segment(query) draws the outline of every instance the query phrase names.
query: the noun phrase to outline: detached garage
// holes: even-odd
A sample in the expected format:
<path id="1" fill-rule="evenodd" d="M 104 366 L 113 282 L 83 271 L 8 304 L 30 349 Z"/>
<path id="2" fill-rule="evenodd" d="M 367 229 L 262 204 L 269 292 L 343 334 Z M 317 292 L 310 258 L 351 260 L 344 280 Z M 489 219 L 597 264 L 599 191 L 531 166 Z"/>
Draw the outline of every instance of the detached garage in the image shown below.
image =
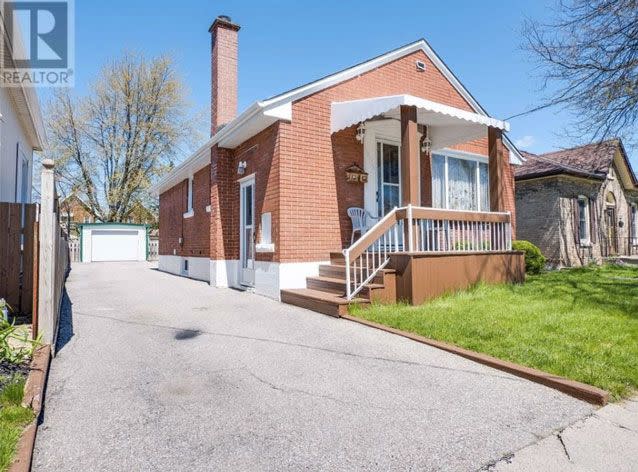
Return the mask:
<path id="1" fill-rule="evenodd" d="M 148 254 L 148 229 L 147 225 L 113 223 L 92 223 L 80 225 L 80 246 L 81 250 L 80 261 L 85 262 L 130 261 L 146 261 Z"/>

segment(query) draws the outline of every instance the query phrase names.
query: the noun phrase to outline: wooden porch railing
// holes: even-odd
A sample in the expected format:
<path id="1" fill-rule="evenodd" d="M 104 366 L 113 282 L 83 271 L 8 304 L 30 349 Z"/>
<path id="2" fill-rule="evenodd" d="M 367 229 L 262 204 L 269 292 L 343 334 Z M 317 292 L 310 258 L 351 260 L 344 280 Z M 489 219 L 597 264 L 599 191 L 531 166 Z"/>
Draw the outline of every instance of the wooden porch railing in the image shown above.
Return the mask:
<path id="1" fill-rule="evenodd" d="M 409 206 L 391 211 L 350 247 L 343 251 L 346 268 L 347 299 L 350 300 L 388 264 L 391 254 L 404 253 L 430 253 L 499 252 L 511 250 L 511 217 L 509 213 L 480 212 L 447 210 Z"/>

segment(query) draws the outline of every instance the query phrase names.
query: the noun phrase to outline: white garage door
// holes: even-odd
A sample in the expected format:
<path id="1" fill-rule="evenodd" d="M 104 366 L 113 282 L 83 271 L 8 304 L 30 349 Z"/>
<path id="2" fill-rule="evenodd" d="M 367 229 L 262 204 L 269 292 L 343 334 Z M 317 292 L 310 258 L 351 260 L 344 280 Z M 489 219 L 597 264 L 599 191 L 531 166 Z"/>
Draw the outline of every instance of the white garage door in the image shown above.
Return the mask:
<path id="1" fill-rule="evenodd" d="M 91 261 L 125 261 L 138 260 L 139 233 L 135 230 L 96 230 L 92 230 L 91 243 Z"/>

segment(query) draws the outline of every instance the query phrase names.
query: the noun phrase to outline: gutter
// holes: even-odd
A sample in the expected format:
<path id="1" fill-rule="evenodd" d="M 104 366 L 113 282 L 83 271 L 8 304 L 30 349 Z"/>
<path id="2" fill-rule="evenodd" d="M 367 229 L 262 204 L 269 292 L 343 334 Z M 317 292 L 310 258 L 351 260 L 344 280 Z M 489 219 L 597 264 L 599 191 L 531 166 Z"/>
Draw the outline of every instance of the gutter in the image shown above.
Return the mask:
<path id="1" fill-rule="evenodd" d="M 182 169 L 186 168 L 198 159 L 205 152 L 220 142 L 231 137 L 235 133 L 247 122 L 259 114 L 275 107 L 269 107 L 268 102 L 263 102 L 257 101 L 248 107 L 245 111 L 223 127 L 189 157 L 181 163 L 154 185 L 150 189 L 151 193 L 155 195 L 162 193 L 161 189 L 172 181 L 179 173 Z"/>

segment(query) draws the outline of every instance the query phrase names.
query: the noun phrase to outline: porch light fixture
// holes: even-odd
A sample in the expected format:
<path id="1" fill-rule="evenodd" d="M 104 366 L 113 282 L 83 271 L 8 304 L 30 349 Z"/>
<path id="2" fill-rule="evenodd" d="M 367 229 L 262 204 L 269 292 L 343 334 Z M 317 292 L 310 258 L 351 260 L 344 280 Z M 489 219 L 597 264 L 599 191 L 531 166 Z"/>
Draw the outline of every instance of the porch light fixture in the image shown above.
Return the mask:
<path id="1" fill-rule="evenodd" d="M 423 153 L 430 154 L 431 150 L 432 143 L 430 138 L 429 137 L 429 131 L 427 126 L 424 126 L 423 136 L 421 140 L 421 150 Z"/>
<path id="2" fill-rule="evenodd" d="M 245 173 L 247 166 L 247 165 L 246 161 L 240 161 L 238 164 L 237 172 L 239 175 L 243 175 Z"/>
<path id="3" fill-rule="evenodd" d="M 365 127 L 363 122 L 360 122 L 357 128 L 356 135 L 356 139 L 361 143 L 363 143 L 364 138 L 365 134 Z"/>

